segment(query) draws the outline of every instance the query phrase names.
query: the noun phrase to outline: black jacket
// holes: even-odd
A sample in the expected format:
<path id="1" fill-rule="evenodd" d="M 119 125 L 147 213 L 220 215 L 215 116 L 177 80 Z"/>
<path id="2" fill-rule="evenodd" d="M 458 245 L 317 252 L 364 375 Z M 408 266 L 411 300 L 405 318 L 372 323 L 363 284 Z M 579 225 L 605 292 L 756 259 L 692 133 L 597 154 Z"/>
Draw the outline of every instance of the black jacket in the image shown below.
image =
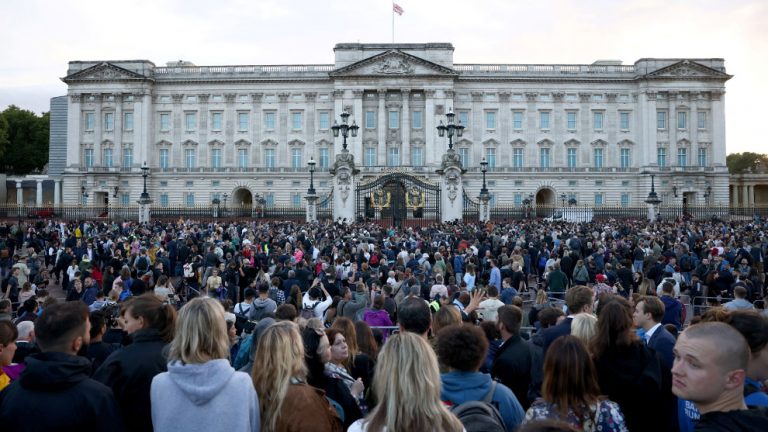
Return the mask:
<path id="1" fill-rule="evenodd" d="M 106 386 L 90 378 L 91 364 L 87 359 L 63 353 L 48 352 L 32 355 L 26 359 L 27 366 L 17 381 L 13 383 L 0 393 L 0 428 L 5 431 L 123 431 L 123 426 L 117 403 L 111 390 Z"/>
<path id="2" fill-rule="evenodd" d="M 111 354 L 94 375 L 94 379 L 112 388 L 121 410 L 127 427 L 131 431 L 152 431 L 150 392 L 152 379 L 158 374 L 167 370 L 167 344 L 161 339 L 157 330 L 151 329 L 137 331 L 132 336 L 133 342 L 121 350 Z"/>
<path id="3" fill-rule="evenodd" d="M 530 404 L 528 393 L 531 385 L 534 366 L 534 346 L 524 341 L 519 335 L 510 337 L 498 350 L 492 365 L 491 372 L 492 377 L 511 389 L 524 409 L 522 410 L 527 410 Z"/>
<path id="4" fill-rule="evenodd" d="M 733 432 L 743 432 L 764 431 L 768 430 L 768 413 L 764 407 L 759 409 L 741 410 L 722 412 L 713 412 L 702 414 L 694 429 L 697 432 L 720 432 L 724 431 Z"/>
<path id="5" fill-rule="evenodd" d="M 627 428 L 631 431 L 650 431 L 659 432 L 677 429 L 677 403 L 671 392 L 671 375 L 669 369 L 664 367 L 661 355 L 648 348 L 644 343 L 638 341 L 627 347 L 612 347 L 595 359 L 599 385 L 602 393 L 619 405 L 626 421 Z M 648 409 L 649 401 L 653 401 L 653 409 Z"/>

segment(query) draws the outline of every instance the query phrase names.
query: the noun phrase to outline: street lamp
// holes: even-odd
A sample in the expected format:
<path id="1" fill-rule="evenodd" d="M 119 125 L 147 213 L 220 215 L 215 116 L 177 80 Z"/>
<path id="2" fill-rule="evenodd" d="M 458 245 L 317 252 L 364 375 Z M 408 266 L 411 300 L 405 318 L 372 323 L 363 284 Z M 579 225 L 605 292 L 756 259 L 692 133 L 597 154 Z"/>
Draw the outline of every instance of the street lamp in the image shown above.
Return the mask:
<path id="1" fill-rule="evenodd" d="M 441 120 L 439 125 L 437 127 L 439 136 L 444 138 L 446 131 L 449 139 L 449 151 L 451 151 L 453 147 L 452 139 L 454 134 L 458 137 L 462 137 L 464 128 L 460 121 L 456 125 L 454 122 L 455 115 L 451 108 L 446 115 L 447 126 Z"/>
<path id="2" fill-rule="evenodd" d="M 311 155 L 310 159 L 307 164 L 308 164 L 310 175 L 310 184 L 309 188 L 307 192 L 310 195 L 315 195 L 316 192 L 314 186 L 313 179 L 316 163 Z"/>
<path id="3" fill-rule="evenodd" d="M 565 207 L 565 205 L 567 197 L 565 193 L 561 193 L 560 197 L 562 202 L 562 207 Z"/>
<path id="4" fill-rule="evenodd" d="M 224 206 L 226 210 L 227 204 L 227 202 L 228 194 L 226 193 L 223 194 Z"/>
<path id="5" fill-rule="evenodd" d="M 215 218 L 218 218 L 220 213 L 220 208 L 221 200 L 220 200 L 217 195 L 212 201 L 212 203 L 215 207 L 216 206 Z"/>
<path id="6" fill-rule="evenodd" d="M 114 187 L 114 191 L 113 198 L 117 199 L 116 198 L 118 197 L 119 187 L 120 186 L 116 186 Z"/>
<path id="7" fill-rule="evenodd" d="M 350 133 L 352 137 L 356 137 L 359 127 L 354 120 L 350 126 L 348 123 L 348 119 L 350 115 L 348 112 L 344 111 L 340 114 L 341 118 L 341 126 L 334 120 L 334 124 L 331 128 L 333 132 L 333 137 L 339 137 L 340 132 L 343 138 L 342 147 L 343 145 L 343 152 L 347 152 L 347 138 Z"/>
<path id="8" fill-rule="evenodd" d="M 482 187 L 480 192 L 483 196 L 488 194 L 488 190 L 486 186 L 486 175 L 488 163 L 485 157 L 483 157 L 480 163 L 481 167 L 482 177 L 483 181 L 482 182 Z"/>
<path id="9" fill-rule="evenodd" d="M 85 186 L 81 186 L 81 193 L 83 200 L 83 204 L 86 204 L 88 199 L 89 195 Z"/>
<path id="10" fill-rule="evenodd" d="M 651 189 L 645 202 L 652 205 L 656 205 L 660 203 L 662 199 L 660 199 L 655 191 L 654 174 L 650 174 L 652 182 Z"/>
<path id="11" fill-rule="evenodd" d="M 141 200 L 146 201 L 150 199 L 149 195 L 147 191 L 147 178 L 149 174 L 149 168 L 146 161 L 144 161 L 141 167 L 142 174 L 143 180 L 143 191 L 141 195 Z"/>

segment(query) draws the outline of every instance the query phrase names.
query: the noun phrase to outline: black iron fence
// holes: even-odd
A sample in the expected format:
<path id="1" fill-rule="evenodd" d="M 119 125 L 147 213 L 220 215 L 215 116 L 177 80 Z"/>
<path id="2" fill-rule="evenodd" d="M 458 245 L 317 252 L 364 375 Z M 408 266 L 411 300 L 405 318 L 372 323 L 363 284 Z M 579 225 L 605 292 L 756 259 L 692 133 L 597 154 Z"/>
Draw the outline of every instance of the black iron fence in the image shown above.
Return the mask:
<path id="1" fill-rule="evenodd" d="M 490 207 L 490 219 L 497 222 L 531 219 L 544 219 L 556 221 L 581 222 L 612 219 L 647 219 L 649 214 L 647 206 L 589 206 L 583 205 L 557 206 L 496 204 Z M 238 206 L 227 206 L 211 204 L 193 206 L 177 205 L 164 206 L 153 204 L 150 212 L 152 220 L 168 220 L 189 219 L 199 221 L 254 219 L 291 221 L 302 222 L 306 220 L 306 211 L 304 207 L 274 205 Z M 40 206 L 7 204 L 0 204 L 0 220 L 24 220 L 55 219 L 76 220 L 81 219 L 118 221 L 139 219 L 139 205 L 84 206 L 75 204 L 49 205 Z M 729 221 L 739 220 L 768 219 L 768 206 L 753 206 L 749 207 L 720 205 L 696 206 L 665 206 L 658 207 L 658 217 L 662 220 L 704 220 L 719 219 Z M 479 203 L 465 194 L 463 216 L 465 221 L 471 222 L 479 220 Z M 327 196 L 317 208 L 317 218 L 322 221 L 331 220 L 333 216 L 332 200 Z M 439 220 L 439 216 L 431 213 L 422 217 L 408 216 L 403 222 L 407 225 L 426 225 Z"/>

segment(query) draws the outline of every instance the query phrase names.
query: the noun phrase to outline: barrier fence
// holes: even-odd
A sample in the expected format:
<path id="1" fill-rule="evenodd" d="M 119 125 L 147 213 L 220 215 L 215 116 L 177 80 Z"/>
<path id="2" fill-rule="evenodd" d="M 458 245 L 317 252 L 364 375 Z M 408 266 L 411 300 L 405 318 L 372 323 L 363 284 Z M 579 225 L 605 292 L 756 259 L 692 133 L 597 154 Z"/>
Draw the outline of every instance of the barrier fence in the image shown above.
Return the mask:
<path id="1" fill-rule="evenodd" d="M 648 206 L 594 206 L 584 205 L 562 206 L 497 203 L 490 208 L 490 219 L 495 222 L 534 219 L 574 222 L 600 221 L 610 219 L 644 219 L 648 217 Z M 191 206 L 176 204 L 165 206 L 153 204 L 150 212 L 152 220 L 177 220 L 181 218 L 202 221 L 212 221 L 222 219 L 249 219 L 284 220 L 302 222 L 306 219 L 306 210 L 303 206 L 269 205 L 241 206 L 207 204 Z M 139 220 L 139 204 L 99 206 L 72 204 L 48 205 L 39 206 L 33 205 L 0 204 L 0 219 L 9 220 L 18 219 L 22 220 L 58 218 L 72 220 L 84 219 L 123 220 Z M 738 206 L 716 205 L 677 206 L 661 205 L 658 209 L 658 217 L 665 221 L 684 218 L 691 220 L 701 220 L 720 219 L 724 221 L 762 219 L 768 218 L 768 206 Z M 477 221 L 479 216 L 478 203 L 465 195 L 464 200 L 465 207 L 463 214 L 465 221 Z M 325 200 L 317 209 L 318 220 L 332 220 L 332 205 Z M 436 222 L 433 217 L 409 217 L 402 224 L 409 225 L 420 221 L 421 225 Z"/>

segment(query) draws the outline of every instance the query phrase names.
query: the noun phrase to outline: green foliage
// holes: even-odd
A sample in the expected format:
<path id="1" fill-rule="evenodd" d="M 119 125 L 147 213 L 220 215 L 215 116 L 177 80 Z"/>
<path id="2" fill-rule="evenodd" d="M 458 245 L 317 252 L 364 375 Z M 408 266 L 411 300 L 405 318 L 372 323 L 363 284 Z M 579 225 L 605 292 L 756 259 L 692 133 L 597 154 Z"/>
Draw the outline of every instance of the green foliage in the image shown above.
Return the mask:
<path id="1" fill-rule="evenodd" d="M 40 170 L 48 163 L 49 135 L 49 112 L 39 116 L 31 111 L 21 109 L 12 105 L 0 113 L 0 169 L 9 174 L 21 175 L 28 174 L 35 170 Z"/>
<path id="2" fill-rule="evenodd" d="M 768 168 L 768 155 L 749 152 L 742 153 L 734 153 L 727 155 L 726 162 L 730 174 L 738 174 L 754 172 L 756 168 L 756 162 L 760 162 L 761 170 Z"/>

